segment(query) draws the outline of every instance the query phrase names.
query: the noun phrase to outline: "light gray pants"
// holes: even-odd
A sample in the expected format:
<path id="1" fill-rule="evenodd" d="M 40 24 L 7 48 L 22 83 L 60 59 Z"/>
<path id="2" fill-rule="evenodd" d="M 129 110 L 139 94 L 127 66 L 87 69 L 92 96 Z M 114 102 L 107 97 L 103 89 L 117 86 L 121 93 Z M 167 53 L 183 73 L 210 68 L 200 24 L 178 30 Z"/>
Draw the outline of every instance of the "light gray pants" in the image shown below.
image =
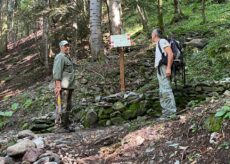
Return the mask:
<path id="1" fill-rule="evenodd" d="M 159 90 L 160 102 L 161 106 L 163 109 L 162 114 L 165 115 L 170 115 L 176 112 L 177 111 L 176 106 L 175 100 L 170 83 L 170 81 L 166 76 L 166 67 L 167 66 L 163 65 L 159 68 L 160 70 L 158 71 L 157 72 L 157 76 L 159 83 Z M 160 71 L 160 75 L 159 72 Z"/>

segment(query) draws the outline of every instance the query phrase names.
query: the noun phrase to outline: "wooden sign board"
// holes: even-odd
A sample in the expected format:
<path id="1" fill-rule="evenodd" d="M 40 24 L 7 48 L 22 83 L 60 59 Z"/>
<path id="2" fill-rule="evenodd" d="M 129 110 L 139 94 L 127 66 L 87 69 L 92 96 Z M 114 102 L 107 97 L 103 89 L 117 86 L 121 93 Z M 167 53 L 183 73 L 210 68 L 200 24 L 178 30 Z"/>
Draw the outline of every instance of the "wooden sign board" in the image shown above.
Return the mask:
<path id="1" fill-rule="evenodd" d="M 130 46 L 132 45 L 131 41 L 130 36 L 129 34 L 124 34 L 120 35 L 111 35 L 110 38 L 110 43 L 112 48 L 121 47 L 125 47 Z"/>

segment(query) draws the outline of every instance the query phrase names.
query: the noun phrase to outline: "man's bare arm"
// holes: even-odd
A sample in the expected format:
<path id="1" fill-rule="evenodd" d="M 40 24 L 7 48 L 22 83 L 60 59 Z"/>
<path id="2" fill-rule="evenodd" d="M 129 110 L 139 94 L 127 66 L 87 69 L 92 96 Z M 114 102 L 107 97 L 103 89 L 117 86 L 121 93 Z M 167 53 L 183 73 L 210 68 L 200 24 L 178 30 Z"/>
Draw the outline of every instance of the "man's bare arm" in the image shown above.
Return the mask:
<path id="1" fill-rule="evenodd" d="M 171 76 L 171 67 L 173 63 L 173 57 L 174 59 L 173 53 L 171 47 L 165 47 L 165 49 L 164 49 L 168 57 L 168 61 L 166 71 L 166 76 L 169 77 Z"/>

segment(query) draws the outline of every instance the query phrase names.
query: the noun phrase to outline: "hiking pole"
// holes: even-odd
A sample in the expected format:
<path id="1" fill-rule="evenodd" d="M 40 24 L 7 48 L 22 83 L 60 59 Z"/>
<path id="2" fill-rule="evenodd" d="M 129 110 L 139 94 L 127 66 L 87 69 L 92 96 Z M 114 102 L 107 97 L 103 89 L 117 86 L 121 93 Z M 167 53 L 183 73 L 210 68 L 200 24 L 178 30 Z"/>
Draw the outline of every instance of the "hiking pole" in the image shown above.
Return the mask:
<path id="1" fill-rule="evenodd" d="M 60 125 L 61 123 L 61 114 L 62 110 L 61 103 L 61 96 L 60 91 L 57 97 L 56 113 L 56 117 L 55 122 L 56 125 Z"/>

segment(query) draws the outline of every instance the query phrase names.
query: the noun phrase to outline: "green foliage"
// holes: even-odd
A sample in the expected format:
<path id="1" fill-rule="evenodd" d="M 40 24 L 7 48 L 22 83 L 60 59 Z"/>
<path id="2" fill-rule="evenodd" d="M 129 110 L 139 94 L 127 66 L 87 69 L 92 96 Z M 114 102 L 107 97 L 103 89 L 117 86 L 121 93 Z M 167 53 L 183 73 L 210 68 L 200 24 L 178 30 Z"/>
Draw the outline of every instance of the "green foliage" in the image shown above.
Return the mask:
<path id="1" fill-rule="evenodd" d="M 230 142 L 224 141 L 226 142 L 224 142 L 218 146 L 218 150 L 219 149 L 229 150 L 230 144 Z"/>
<path id="2" fill-rule="evenodd" d="M 32 99 L 26 99 L 25 103 L 23 105 L 24 108 L 28 108 L 32 106 Z"/>
<path id="3" fill-rule="evenodd" d="M 0 110 L 0 116 L 6 117 L 10 117 L 14 114 L 13 113 L 12 111 L 1 112 Z"/>
<path id="4" fill-rule="evenodd" d="M 223 119 L 220 117 L 216 117 L 213 115 L 209 116 L 205 121 L 204 124 L 204 128 L 210 132 L 216 132 L 220 131 L 220 130 L 222 126 Z"/>
<path id="5" fill-rule="evenodd" d="M 11 109 L 15 111 L 16 110 L 18 109 L 19 105 L 19 103 L 13 103 L 11 107 Z"/>
<path id="6" fill-rule="evenodd" d="M 215 115 L 215 117 L 220 117 L 226 119 L 230 119 L 230 106 L 224 106 L 218 110 Z"/>

